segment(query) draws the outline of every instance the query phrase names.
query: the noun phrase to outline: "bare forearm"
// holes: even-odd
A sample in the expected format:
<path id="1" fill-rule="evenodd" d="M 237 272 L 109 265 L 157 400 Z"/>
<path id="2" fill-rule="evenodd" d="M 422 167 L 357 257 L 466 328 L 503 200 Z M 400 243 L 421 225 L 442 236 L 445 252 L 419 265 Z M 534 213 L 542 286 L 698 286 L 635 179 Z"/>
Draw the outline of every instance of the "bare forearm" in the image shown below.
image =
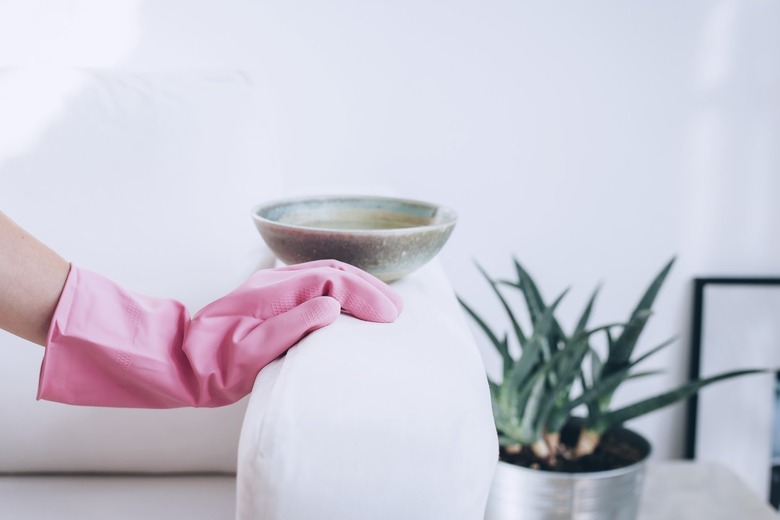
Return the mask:
<path id="1" fill-rule="evenodd" d="M 46 338 L 50 322 L 69 271 L 69 263 L 17 225 L 0 211 L 0 328 L 40 345 L 45 345 Z"/>

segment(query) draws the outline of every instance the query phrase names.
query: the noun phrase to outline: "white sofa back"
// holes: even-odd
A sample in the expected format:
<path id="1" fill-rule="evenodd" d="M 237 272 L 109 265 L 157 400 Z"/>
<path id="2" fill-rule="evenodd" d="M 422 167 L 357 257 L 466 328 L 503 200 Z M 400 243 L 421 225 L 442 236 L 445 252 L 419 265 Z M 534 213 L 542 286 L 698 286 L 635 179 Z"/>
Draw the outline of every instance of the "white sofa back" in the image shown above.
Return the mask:
<path id="1" fill-rule="evenodd" d="M 250 213 L 253 204 L 279 196 L 280 188 L 269 145 L 267 120 L 261 110 L 259 83 L 241 71 L 161 72 L 120 70 L 0 68 L 0 209 L 70 261 L 108 276 L 137 293 L 181 299 L 193 311 L 235 287 L 254 270 L 269 263 L 271 259 L 252 223 Z M 146 472 L 235 471 L 237 447 L 246 401 L 220 409 L 129 410 L 76 407 L 35 400 L 39 368 L 44 349 L 0 332 L 0 472 L 142 471 Z"/>

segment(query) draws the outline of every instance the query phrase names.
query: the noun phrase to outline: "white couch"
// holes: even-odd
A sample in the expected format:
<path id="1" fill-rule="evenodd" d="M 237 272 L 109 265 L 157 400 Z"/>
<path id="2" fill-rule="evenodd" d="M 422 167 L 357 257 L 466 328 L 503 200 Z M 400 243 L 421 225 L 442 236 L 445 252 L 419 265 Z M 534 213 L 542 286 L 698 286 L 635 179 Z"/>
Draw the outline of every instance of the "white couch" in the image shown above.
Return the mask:
<path id="1" fill-rule="evenodd" d="M 335 324 L 308 337 L 289 354 L 262 371 L 251 399 L 218 409 L 127 410 L 74 407 L 34 400 L 42 349 L 2 332 L 0 341 L 0 519 L 138 518 L 241 519 L 352 518 L 477 518 L 485 498 L 496 453 L 484 369 L 442 269 L 436 263 L 397 284 L 408 303 L 403 318 L 393 325 L 366 324 L 345 316 Z M 249 211 L 254 204 L 281 195 L 259 83 L 242 71 L 164 72 L 0 69 L 0 92 L 18 97 L 15 131 L 6 131 L 13 120 L 0 120 L 0 209 L 71 261 L 108 276 L 138 293 L 179 298 L 194 310 L 235 287 L 254 270 L 273 261 L 252 226 Z"/>

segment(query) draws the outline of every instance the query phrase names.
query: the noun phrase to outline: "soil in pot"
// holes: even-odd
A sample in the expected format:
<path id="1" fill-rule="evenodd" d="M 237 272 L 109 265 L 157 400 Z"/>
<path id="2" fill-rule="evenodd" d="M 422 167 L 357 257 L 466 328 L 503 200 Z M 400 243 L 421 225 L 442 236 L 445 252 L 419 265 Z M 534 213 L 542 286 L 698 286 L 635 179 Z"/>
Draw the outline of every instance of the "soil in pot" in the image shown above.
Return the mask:
<path id="1" fill-rule="evenodd" d="M 561 444 L 553 465 L 546 459 L 538 458 L 529 448 L 523 447 L 518 453 L 508 453 L 502 448 L 499 455 L 500 460 L 511 464 L 540 470 L 571 473 L 604 471 L 621 468 L 638 462 L 647 456 L 649 447 L 644 440 L 637 442 L 638 434 L 626 435 L 627 430 L 623 429 L 606 432 L 596 450 L 591 454 L 575 460 L 574 453 L 578 435 L 580 430 L 579 425 L 575 422 L 565 427 L 561 433 Z"/>

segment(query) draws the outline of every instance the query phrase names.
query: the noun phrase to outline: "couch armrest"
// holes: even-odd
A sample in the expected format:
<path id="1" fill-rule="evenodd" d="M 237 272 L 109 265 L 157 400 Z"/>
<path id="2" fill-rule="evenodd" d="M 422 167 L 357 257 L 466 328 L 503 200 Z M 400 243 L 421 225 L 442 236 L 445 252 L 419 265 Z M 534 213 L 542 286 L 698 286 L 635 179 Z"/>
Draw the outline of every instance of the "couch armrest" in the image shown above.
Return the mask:
<path id="1" fill-rule="evenodd" d="M 484 367 L 478 350 L 449 282 L 437 261 L 392 285 L 404 297 L 405 310 L 394 324 L 374 324 L 343 315 L 334 324 L 308 336 L 284 356 L 265 368 L 258 377 L 243 425 L 239 449 L 238 492 L 238 518 L 273 520 L 335 519 L 474 520 L 483 518 L 485 503 L 497 459 L 497 443 Z"/>

